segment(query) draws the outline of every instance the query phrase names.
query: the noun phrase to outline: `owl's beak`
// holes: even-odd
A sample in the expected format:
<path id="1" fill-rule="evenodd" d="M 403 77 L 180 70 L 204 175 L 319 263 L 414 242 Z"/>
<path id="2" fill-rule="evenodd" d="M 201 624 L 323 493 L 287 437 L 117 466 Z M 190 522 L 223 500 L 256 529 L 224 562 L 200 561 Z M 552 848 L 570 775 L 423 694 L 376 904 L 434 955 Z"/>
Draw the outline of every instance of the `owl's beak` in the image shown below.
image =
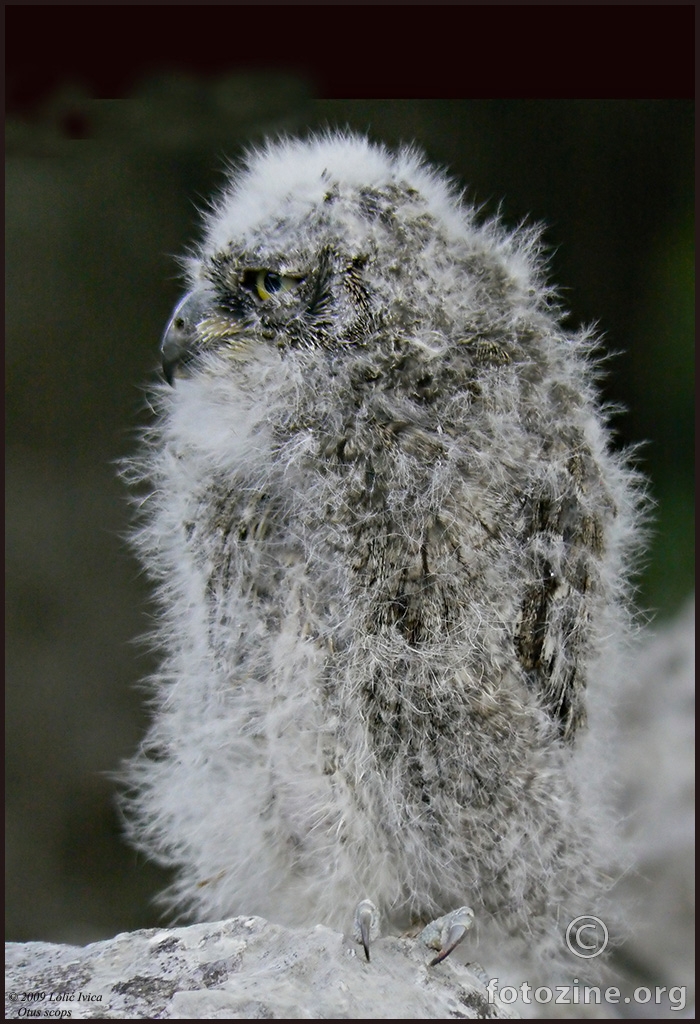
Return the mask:
<path id="1" fill-rule="evenodd" d="M 162 368 L 165 379 L 172 386 L 178 369 L 184 367 L 194 356 L 196 349 L 196 333 L 198 324 L 202 319 L 208 304 L 207 297 L 201 291 L 194 291 L 185 295 L 175 308 L 163 335 L 161 343 Z"/>

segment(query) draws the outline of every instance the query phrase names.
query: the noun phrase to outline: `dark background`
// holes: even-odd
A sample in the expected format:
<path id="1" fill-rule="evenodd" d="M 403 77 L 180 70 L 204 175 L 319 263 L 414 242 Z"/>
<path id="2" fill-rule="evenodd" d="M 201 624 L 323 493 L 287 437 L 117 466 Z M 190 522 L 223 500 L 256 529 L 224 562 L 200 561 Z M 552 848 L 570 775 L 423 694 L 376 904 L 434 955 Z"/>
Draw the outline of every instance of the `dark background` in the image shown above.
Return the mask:
<path id="1" fill-rule="evenodd" d="M 114 464 L 134 449 L 134 431 L 146 418 L 143 385 L 156 373 L 159 336 L 180 291 L 174 257 L 198 236 L 198 209 L 222 183 L 225 161 L 270 133 L 345 125 L 391 144 L 412 140 L 467 188 L 468 197 L 513 226 L 526 217 L 543 223 L 552 273 L 573 326 L 596 320 L 611 352 L 604 396 L 628 409 L 615 420 L 621 445 L 645 443 L 638 456 L 656 506 L 648 560 L 640 581 L 639 606 L 660 622 L 676 613 L 693 586 L 693 106 L 683 96 L 639 88 L 640 99 L 321 99 L 323 95 L 353 95 L 332 79 L 332 60 L 319 72 L 287 59 L 223 60 L 150 59 L 145 49 L 117 71 L 98 47 L 87 49 L 81 62 L 69 46 L 50 58 L 30 46 L 26 23 L 7 21 L 16 41 L 9 69 L 7 144 L 7 520 L 6 547 L 7 664 L 7 938 L 86 942 L 160 921 L 150 899 L 166 878 L 121 841 L 112 774 L 137 745 L 147 720 L 137 684 L 153 665 L 152 655 L 132 642 L 149 627 L 148 589 L 123 539 L 130 515 Z M 261 6 L 258 29 L 285 9 Z M 90 10 L 35 7 L 37 12 Z"/>

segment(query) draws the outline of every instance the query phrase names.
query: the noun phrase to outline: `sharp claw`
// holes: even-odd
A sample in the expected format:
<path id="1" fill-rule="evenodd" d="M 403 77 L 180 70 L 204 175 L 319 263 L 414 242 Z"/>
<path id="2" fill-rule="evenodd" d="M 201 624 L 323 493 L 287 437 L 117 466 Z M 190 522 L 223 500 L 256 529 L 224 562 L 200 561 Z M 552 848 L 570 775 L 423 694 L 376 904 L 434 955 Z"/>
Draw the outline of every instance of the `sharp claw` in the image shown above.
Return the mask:
<path id="1" fill-rule="evenodd" d="M 450 927 L 444 947 L 439 954 L 430 961 L 429 965 L 434 966 L 445 960 L 455 948 L 462 940 L 466 934 L 468 929 L 468 925 L 460 924 L 455 924 Z"/>
<path id="2" fill-rule="evenodd" d="M 364 899 L 357 905 L 354 916 L 353 935 L 356 941 L 362 943 L 367 961 L 370 962 L 370 942 L 379 935 L 379 913 L 375 905 L 368 899 Z"/>
<path id="3" fill-rule="evenodd" d="M 435 920 L 424 928 L 419 937 L 428 946 L 439 951 L 437 956 L 430 961 L 429 966 L 435 966 L 447 958 L 450 954 L 463 939 L 474 922 L 474 914 L 471 908 L 465 906 Z"/>

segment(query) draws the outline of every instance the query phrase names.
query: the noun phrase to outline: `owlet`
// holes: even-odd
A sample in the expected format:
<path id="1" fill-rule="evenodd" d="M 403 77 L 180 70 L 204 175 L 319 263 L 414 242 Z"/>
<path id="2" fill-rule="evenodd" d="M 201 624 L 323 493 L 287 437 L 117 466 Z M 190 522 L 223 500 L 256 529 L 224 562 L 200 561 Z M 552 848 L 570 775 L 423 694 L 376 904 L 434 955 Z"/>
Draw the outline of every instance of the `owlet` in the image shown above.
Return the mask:
<path id="1" fill-rule="evenodd" d="M 605 753 L 586 732 L 587 708 L 606 707 L 631 630 L 627 590 L 640 501 L 634 473 L 615 451 L 596 390 L 595 340 L 589 332 L 569 333 L 546 282 L 537 231 L 480 221 L 447 180 L 410 148 L 394 153 L 354 135 L 330 133 L 305 140 L 283 139 L 250 153 L 206 215 L 203 242 L 186 261 L 187 287 L 162 340 L 164 380 L 153 389 L 154 420 L 128 470 L 141 512 L 135 543 L 156 587 L 161 667 L 153 681 L 153 721 L 141 752 L 130 767 L 129 821 L 134 842 L 178 872 L 168 900 L 202 919 L 255 913 L 283 923 L 343 926 L 360 899 L 363 942 L 372 930 L 367 905 L 388 928 L 404 928 L 469 904 L 479 925 L 481 943 L 514 941 L 543 959 L 558 957 L 570 919 L 597 911 L 605 886 L 602 846 L 608 827 L 594 778 Z"/>

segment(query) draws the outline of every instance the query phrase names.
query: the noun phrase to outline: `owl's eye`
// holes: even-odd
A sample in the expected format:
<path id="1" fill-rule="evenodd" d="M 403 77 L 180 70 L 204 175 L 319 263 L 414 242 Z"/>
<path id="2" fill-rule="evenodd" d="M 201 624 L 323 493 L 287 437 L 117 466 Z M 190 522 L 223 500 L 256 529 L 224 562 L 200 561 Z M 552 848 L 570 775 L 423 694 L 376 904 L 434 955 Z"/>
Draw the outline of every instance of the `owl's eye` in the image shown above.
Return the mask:
<path id="1" fill-rule="evenodd" d="M 266 269 L 246 271 L 243 276 L 243 285 L 255 294 L 259 299 L 264 301 L 270 299 L 273 294 L 287 291 L 298 286 L 302 279 L 301 277 L 292 275 L 282 275 Z"/>

